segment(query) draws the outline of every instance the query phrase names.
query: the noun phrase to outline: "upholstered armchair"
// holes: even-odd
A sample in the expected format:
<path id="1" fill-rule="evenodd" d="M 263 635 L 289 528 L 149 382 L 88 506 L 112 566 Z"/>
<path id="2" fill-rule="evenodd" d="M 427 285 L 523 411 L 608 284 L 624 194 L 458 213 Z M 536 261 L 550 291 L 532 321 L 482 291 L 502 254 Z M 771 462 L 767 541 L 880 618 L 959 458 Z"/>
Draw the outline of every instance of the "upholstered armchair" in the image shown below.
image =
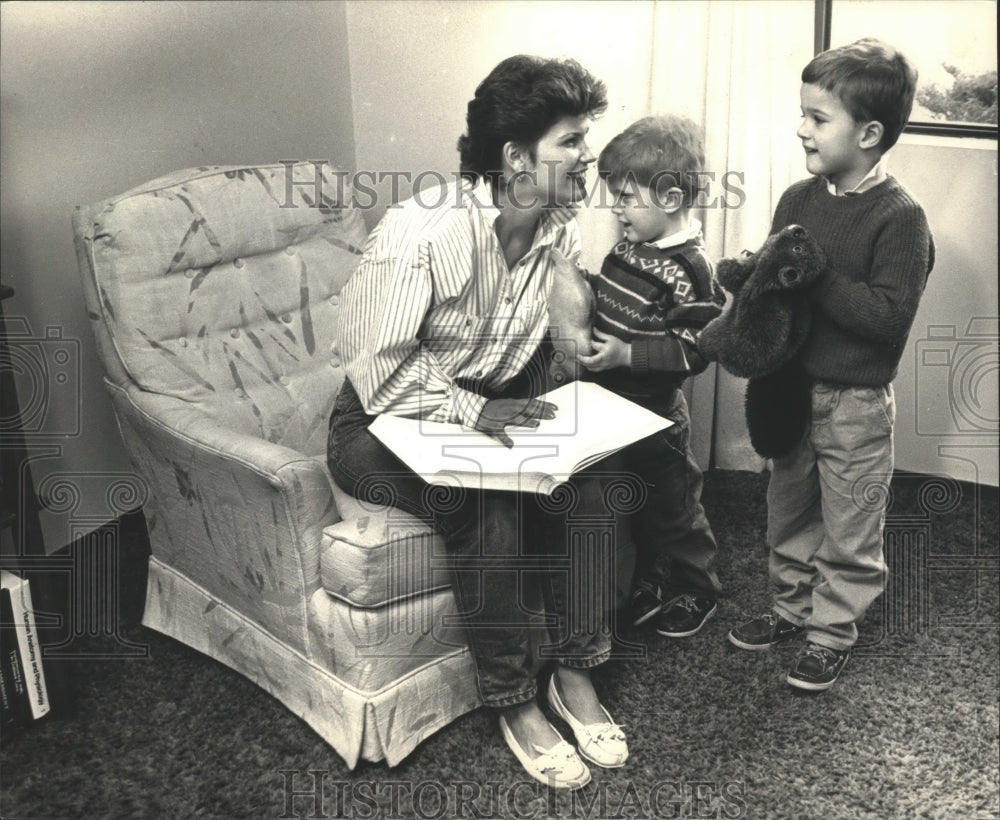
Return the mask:
<path id="1" fill-rule="evenodd" d="M 479 704 L 474 668 L 462 635 L 446 627 L 456 604 L 439 560 L 443 544 L 424 524 L 394 508 L 365 506 L 335 488 L 324 465 L 328 418 L 344 374 L 335 345 L 339 292 L 356 266 L 366 233 L 343 176 L 326 165 L 308 162 L 246 168 L 211 167 L 180 171 L 99 203 L 78 208 L 72 219 L 86 303 L 121 433 L 135 470 L 149 486 L 144 510 L 152 549 L 143 622 L 242 673 L 277 698 L 329 742 L 352 768 L 360 758 L 397 764 L 423 739 Z"/>

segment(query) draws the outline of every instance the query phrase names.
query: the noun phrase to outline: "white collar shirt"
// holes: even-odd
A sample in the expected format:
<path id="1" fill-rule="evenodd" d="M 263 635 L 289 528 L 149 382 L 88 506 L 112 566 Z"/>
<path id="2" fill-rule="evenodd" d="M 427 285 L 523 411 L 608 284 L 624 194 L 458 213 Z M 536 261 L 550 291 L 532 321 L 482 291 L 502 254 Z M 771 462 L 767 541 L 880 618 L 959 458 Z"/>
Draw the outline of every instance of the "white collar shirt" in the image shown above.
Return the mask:
<path id="1" fill-rule="evenodd" d="M 666 250 L 671 248 L 680 246 L 701 236 L 702 226 L 701 222 L 696 219 L 691 219 L 687 227 L 674 233 L 651 242 L 645 243 L 661 250 Z"/>
<path id="2" fill-rule="evenodd" d="M 873 188 L 884 181 L 887 177 L 886 162 L 884 156 L 865 176 L 858 184 L 851 189 L 840 194 L 837 191 L 836 185 L 827 178 L 826 182 L 829 193 L 834 196 L 846 196 L 857 195 Z"/>

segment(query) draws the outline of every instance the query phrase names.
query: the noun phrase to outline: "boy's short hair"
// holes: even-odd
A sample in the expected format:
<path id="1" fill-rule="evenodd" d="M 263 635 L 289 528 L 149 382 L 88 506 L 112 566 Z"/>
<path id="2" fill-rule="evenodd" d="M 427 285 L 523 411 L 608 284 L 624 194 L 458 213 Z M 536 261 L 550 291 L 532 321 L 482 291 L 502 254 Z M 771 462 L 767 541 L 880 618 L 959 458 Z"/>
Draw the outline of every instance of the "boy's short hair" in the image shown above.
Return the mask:
<path id="1" fill-rule="evenodd" d="M 875 38 L 864 38 L 851 44 L 824 51 L 814 57 L 805 67 L 801 76 L 801 82 L 816 85 L 837 96 L 856 122 L 860 123 L 875 120 L 883 124 L 884 133 L 878 149 L 884 154 L 895 144 L 909 119 L 916 90 L 917 72 L 903 55 L 893 47 Z"/>
<path id="2" fill-rule="evenodd" d="M 639 184 L 650 190 L 658 198 L 672 187 L 680 188 L 683 193 L 685 206 L 692 207 L 700 186 L 699 176 L 704 170 L 705 163 L 702 128 L 686 116 L 670 114 L 646 117 L 635 122 L 611 140 L 602 151 L 598 160 L 598 172 L 608 185 L 624 188 L 628 184 Z"/>

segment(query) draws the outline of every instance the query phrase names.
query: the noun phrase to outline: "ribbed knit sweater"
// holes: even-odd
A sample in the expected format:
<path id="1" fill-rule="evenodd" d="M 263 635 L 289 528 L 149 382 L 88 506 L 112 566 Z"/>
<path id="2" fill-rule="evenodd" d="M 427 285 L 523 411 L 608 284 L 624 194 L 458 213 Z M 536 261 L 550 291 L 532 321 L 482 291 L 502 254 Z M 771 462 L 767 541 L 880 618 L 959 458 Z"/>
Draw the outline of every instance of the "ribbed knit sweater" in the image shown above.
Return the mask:
<path id="1" fill-rule="evenodd" d="M 699 235 L 681 244 L 664 249 L 646 243 L 619 242 L 606 257 L 599 275 L 590 277 L 596 298 L 595 328 L 631 343 L 631 366 L 593 373 L 589 377 L 605 387 L 640 402 L 645 398 L 661 397 L 670 393 L 688 377 L 705 369 L 708 363 L 697 350 L 697 336 L 707 323 L 720 314 L 725 297 L 716 280 L 713 267 Z"/>
<path id="2" fill-rule="evenodd" d="M 805 226 L 826 254 L 831 270 L 813 289 L 814 325 L 801 354 L 806 373 L 817 380 L 848 386 L 884 386 L 894 379 L 934 257 L 934 243 L 923 209 L 896 179 L 890 176 L 884 182 L 858 195 L 834 196 L 828 191 L 825 179 L 817 176 L 794 184 L 783 194 L 773 215 L 772 234 L 793 223 Z"/>

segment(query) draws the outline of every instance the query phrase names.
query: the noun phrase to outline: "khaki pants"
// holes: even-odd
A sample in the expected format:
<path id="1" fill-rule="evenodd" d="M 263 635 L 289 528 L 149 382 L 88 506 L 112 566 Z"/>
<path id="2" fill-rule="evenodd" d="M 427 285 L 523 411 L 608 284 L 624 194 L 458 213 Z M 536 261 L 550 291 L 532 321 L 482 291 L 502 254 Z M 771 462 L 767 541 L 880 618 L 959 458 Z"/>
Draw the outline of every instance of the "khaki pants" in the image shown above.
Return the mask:
<path id="1" fill-rule="evenodd" d="M 767 495 L 768 513 L 769 576 L 775 591 L 774 610 L 784 619 L 806 627 L 807 640 L 838 650 L 853 647 L 858 635 L 857 625 L 870 605 L 883 592 L 887 571 L 883 553 L 882 533 L 893 465 L 893 429 L 895 406 L 891 384 L 880 388 L 848 388 L 820 383 L 812 389 L 812 422 L 809 430 L 793 453 L 774 461 Z"/>

